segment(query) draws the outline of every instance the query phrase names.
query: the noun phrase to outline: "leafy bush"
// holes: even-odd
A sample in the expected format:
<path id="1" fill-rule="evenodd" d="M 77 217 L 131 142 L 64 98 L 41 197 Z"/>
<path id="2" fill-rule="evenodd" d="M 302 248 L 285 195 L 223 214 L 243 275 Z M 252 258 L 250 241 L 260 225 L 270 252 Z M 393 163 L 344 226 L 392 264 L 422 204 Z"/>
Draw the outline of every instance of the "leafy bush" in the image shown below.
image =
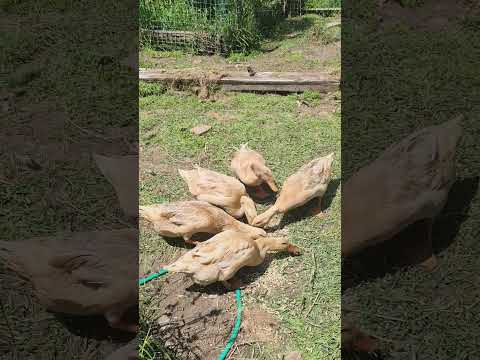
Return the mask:
<path id="1" fill-rule="evenodd" d="M 304 7 L 313 9 L 316 8 L 340 8 L 341 6 L 341 0 L 307 0 Z"/>
<path id="2" fill-rule="evenodd" d="M 152 29 L 168 31 L 187 31 L 200 34 L 198 42 L 193 48 L 213 48 L 225 52 L 235 50 L 248 52 L 258 46 L 262 37 L 270 32 L 282 18 L 284 0 L 140 0 L 139 9 L 139 18 L 140 28 L 144 30 Z M 288 0 L 288 6 L 297 6 L 299 9 L 305 0 Z"/>

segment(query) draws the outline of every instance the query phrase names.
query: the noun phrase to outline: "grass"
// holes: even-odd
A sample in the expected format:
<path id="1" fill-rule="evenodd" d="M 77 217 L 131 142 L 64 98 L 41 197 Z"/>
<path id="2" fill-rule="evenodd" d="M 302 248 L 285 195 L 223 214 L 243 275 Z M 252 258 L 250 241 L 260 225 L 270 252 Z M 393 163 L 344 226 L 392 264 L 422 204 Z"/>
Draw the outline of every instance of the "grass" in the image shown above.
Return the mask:
<path id="1" fill-rule="evenodd" d="M 234 71 L 242 70 L 244 65 L 250 64 L 258 71 L 290 71 L 294 69 L 298 71 L 323 71 L 339 75 L 340 71 L 340 31 L 339 27 L 327 29 L 326 25 L 339 17 L 325 17 L 312 14 L 299 17 L 291 18 L 279 23 L 275 30 L 268 37 L 264 39 L 260 48 L 250 52 L 232 52 L 225 56 L 197 56 L 189 53 L 176 51 L 156 51 L 151 48 L 143 48 L 140 53 L 140 67 L 151 68 L 159 67 L 167 69 L 199 68 L 203 71 Z"/>
<path id="2" fill-rule="evenodd" d="M 148 204 L 190 198 L 183 180 L 177 175 L 176 168 L 196 164 L 229 174 L 229 162 L 234 148 L 247 141 L 250 145 L 264 155 L 280 184 L 291 174 L 303 164 L 314 157 L 335 151 L 337 155 L 334 170 L 333 183 L 338 185 L 340 174 L 340 119 L 338 114 L 321 117 L 300 112 L 297 103 L 299 97 L 313 102 L 321 100 L 322 96 L 312 92 L 300 96 L 296 95 L 284 96 L 247 94 L 225 95 L 215 102 L 203 102 L 191 95 L 166 92 L 160 95 L 140 97 L 140 139 L 142 150 L 140 204 Z M 300 351 L 304 359 L 339 359 L 339 323 L 340 269 L 339 265 L 340 213 L 340 190 L 333 186 L 327 197 L 332 198 L 326 219 L 310 218 L 295 221 L 295 215 L 287 227 L 289 239 L 306 250 L 302 257 L 274 260 L 263 275 L 244 291 L 244 299 L 247 308 L 267 308 L 281 322 L 282 332 L 289 335 L 286 345 L 269 344 L 274 354 L 291 350 Z M 180 252 L 147 229 L 143 229 L 141 252 L 141 271 L 146 271 L 154 256 L 165 262 L 171 261 Z M 188 129 L 201 123 L 212 125 L 212 130 L 200 138 L 192 135 Z M 154 326 L 156 318 L 155 312 L 142 302 L 141 308 L 148 312 L 149 326 Z M 148 160 L 151 154 L 160 154 L 160 160 L 154 167 Z M 142 296 L 143 301 L 152 301 Z"/>
<path id="3" fill-rule="evenodd" d="M 79 231 L 122 227 L 126 220 L 119 207 L 114 191 L 87 155 L 94 149 L 102 151 L 116 143 L 121 144 L 121 138 L 109 134 L 111 128 L 135 125 L 137 116 L 137 81 L 118 60 L 136 51 L 136 43 L 125 37 L 125 27 L 131 24 L 133 29 L 137 28 L 129 6 L 112 1 L 98 3 L 91 1 L 84 2 L 29 0 L 29 1 L 2 1 L 2 12 L 6 20 L 2 22 L 0 63 L 2 74 L 14 74 L 7 79 L 2 78 L 2 91 L 15 95 L 16 112 L 2 114 L 2 152 L 0 156 L 1 176 L 0 197 L 1 211 L 0 239 L 6 241 L 18 241 L 37 236 L 46 236 L 62 231 Z M 41 353 L 45 358 L 87 359 L 103 359 L 119 345 L 106 338 L 97 340 L 74 333 L 59 319 L 45 310 L 32 295 L 30 286 L 2 267 L 1 274 L 0 353 L 9 358 L 37 358 Z M 35 171 L 15 160 L 14 154 L 32 158 L 42 166 Z M 103 56 L 113 61 L 105 63 L 102 75 L 98 71 L 98 63 Z M 4 326 L 6 320 L 12 325 L 10 329 Z"/>
<path id="4" fill-rule="evenodd" d="M 478 158 L 479 114 L 478 88 L 479 80 L 475 64 L 480 54 L 480 47 L 473 40 L 478 38 L 478 16 L 471 16 L 441 32 L 415 30 L 403 25 L 384 24 L 380 32 L 367 2 L 358 2 L 359 9 L 351 14 L 357 14 L 364 8 L 363 18 L 343 23 L 342 68 L 344 79 L 342 111 L 342 147 L 348 149 L 343 155 L 342 169 L 345 180 L 357 169 L 372 160 L 387 146 L 403 138 L 415 130 L 431 124 L 440 123 L 459 113 L 465 114 L 465 135 L 459 148 L 458 179 L 465 180 L 478 176 L 480 165 Z M 466 218 L 450 246 L 440 253 L 440 268 L 431 274 L 425 273 L 415 266 L 394 271 L 389 275 L 363 282 L 345 292 L 343 302 L 355 310 L 355 318 L 364 329 L 387 340 L 385 344 L 389 351 L 388 359 L 411 357 L 414 351 L 419 359 L 468 359 L 477 357 L 477 345 L 471 334 L 478 332 L 478 323 L 471 320 L 479 317 L 478 294 L 475 277 L 479 270 L 478 221 L 480 210 L 480 201 L 477 188 L 469 209 L 463 214 Z M 446 214 L 438 220 L 437 226 L 448 227 L 453 215 Z"/>

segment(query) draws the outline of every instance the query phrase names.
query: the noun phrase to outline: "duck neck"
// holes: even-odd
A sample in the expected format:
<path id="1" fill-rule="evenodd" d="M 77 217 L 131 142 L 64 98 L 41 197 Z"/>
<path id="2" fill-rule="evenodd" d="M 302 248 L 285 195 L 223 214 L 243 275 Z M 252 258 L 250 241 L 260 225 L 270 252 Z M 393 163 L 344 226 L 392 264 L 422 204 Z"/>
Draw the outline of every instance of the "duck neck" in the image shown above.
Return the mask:
<path id="1" fill-rule="evenodd" d="M 269 252 L 272 252 L 287 251 L 289 244 L 285 239 L 276 237 L 261 237 L 255 240 L 263 257 Z"/>

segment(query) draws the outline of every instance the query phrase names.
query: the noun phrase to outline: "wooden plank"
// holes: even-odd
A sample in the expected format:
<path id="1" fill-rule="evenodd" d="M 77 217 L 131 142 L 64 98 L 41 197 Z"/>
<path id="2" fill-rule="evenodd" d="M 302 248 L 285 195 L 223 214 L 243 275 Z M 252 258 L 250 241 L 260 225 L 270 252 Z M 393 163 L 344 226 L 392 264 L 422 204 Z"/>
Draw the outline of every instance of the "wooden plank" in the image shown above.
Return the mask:
<path id="1" fill-rule="evenodd" d="M 338 89 L 338 83 L 334 82 L 317 85 L 295 85 L 275 84 L 269 85 L 259 84 L 261 85 L 255 84 L 246 85 L 238 84 L 225 84 L 221 86 L 223 91 L 248 92 L 273 93 L 287 93 L 304 92 L 308 90 L 315 90 L 324 93 L 332 92 Z"/>
<path id="2" fill-rule="evenodd" d="M 247 73 L 241 72 L 234 72 L 227 74 L 201 73 L 190 71 L 173 71 L 168 72 L 164 70 L 152 69 L 139 71 L 139 78 L 143 81 L 158 81 L 170 84 L 199 84 L 202 82 L 221 85 L 224 90 L 229 91 L 246 91 L 269 92 L 301 92 L 307 90 L 315 90 L 325 92 L 335 91 L 339 85 L 338 79 L 333 78 L 327 74 L 321 73 L 303 73 L 287 72 L 283 73 L 265 72 L 259 72 L 252 76 Z"/>
<path id="3" fill-rule="evenodd" d="M 330 7 L 332 8 L 306 8 L 305 11 L 319 12 L 328 11 L 335 11 L 333 12 L 341 11 L 341 7 L 336 8 Z"/>
<path id="4" fill-rule="evenodd" d="M 311 9 L 304 9 L 304 13 L 312 13 L 317 14 L 328 13 L 332 13 L 341 12 L 341 8 L 313 8 Z"/>
<path id="5" fill-rule="evenodd" d="M 165 41 L 173 39 L 173 40 L 177 40 L 192 41 L 202 39 L 211 39 L 213 36 L 207 33 L 187 31 L 177 31 L 155 30 L 144 30 L 143 33 L 149 35 L 156 40 L 161 41 L 161 40 Z"/>
<path id="6" fill-rule="evenodd" d="M 249 85 L 253 84 L 260 85 L 320 85 L 330 80 L 328 75 L 320 73 L 301 73 L 287 72 L 283 73 L 263 72 L 258 72 L 253 76 L 243 73 L 230 74 L 220 79 L 220 84 L 240 84 Z"/>

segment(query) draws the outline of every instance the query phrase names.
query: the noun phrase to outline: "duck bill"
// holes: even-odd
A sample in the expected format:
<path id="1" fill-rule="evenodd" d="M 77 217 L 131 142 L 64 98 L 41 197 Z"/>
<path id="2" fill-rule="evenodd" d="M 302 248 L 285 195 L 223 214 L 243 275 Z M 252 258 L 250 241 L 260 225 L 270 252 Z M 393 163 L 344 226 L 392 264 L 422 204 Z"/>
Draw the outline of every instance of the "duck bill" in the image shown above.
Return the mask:
<path id="1" fill-rule="evenodd" d="M 269 178 L 265 179 L 265 181 L 272 191 L 276 193 L 278 192 L 278 188 L 273 178 Z"/>

